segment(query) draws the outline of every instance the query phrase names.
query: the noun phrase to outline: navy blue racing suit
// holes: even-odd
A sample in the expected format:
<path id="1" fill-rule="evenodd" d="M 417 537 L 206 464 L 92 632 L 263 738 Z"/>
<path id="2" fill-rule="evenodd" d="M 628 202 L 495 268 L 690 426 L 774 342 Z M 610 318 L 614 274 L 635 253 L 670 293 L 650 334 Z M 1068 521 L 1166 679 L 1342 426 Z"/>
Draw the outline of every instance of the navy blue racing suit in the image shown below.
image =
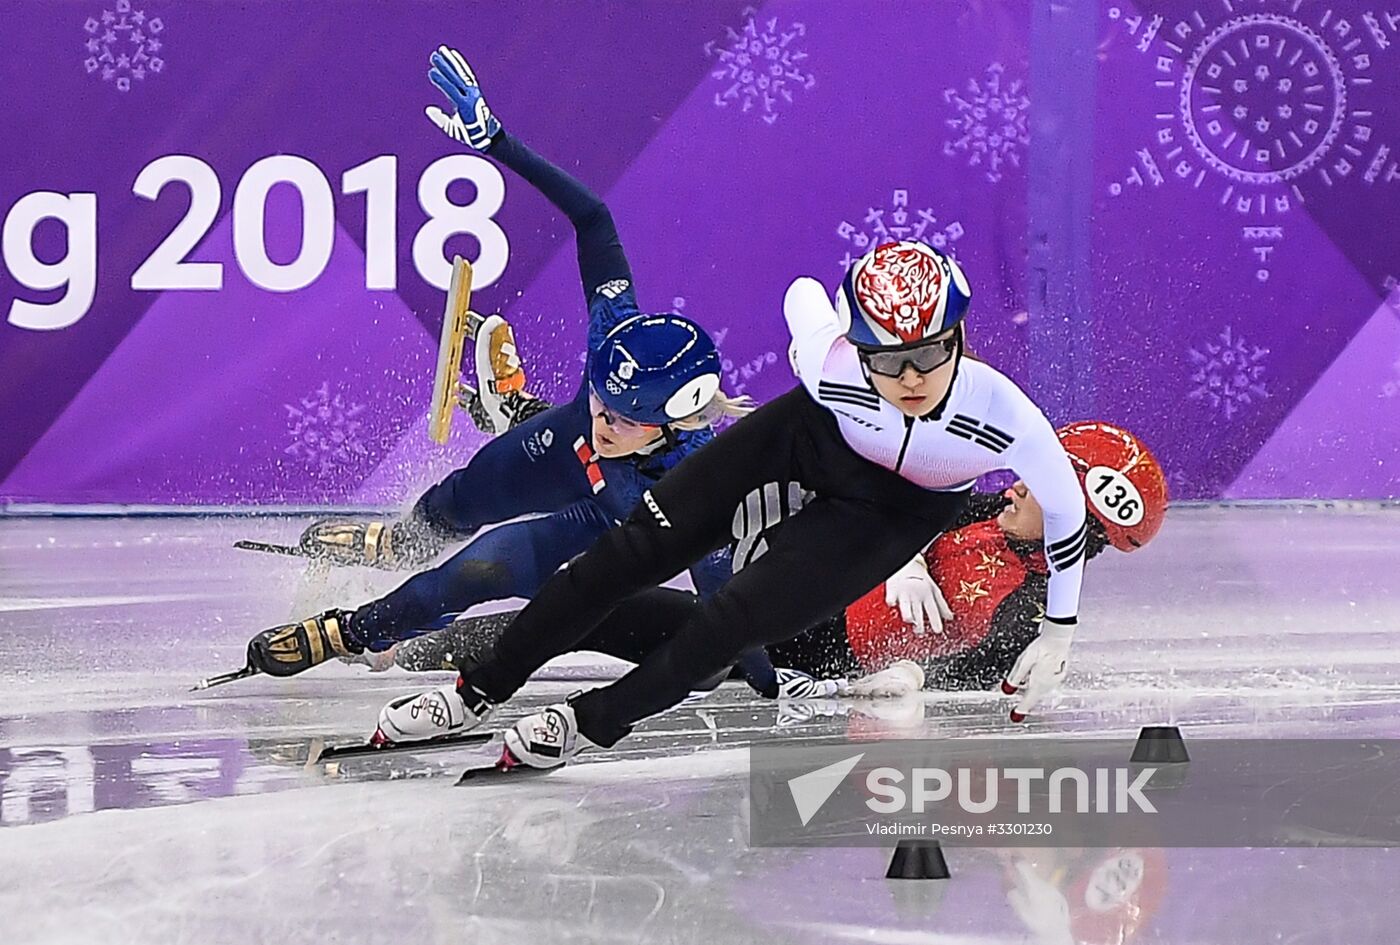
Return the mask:
<path id="1" fill-rule="evenodd" d="M 671 430 L 653 452 L 619 459 L 599 459 L 592 450 L 587 365 L 578 391 L 571 401 L 552 408 L 497 437 L 418 500 L 411 515 L 449 539 L 465 539 L 485 525 L 508 521 L 476 538 L 439 566 L 415 575 L 386 596 L 360 607 L 351 618 L 352 634 L 371 650 L 382 651 L 397 641 L 425 633 L 478 603 L 508 597 L 529 597 L 563 564 L 588 548 L 639 504 L 643 493 L 680 460 L 713 438 L 712 430 Z M 613 326 L 639 313 L 630 269 L 608 208 L 590 189 L 502 130 L 485 153 L 533 185 L 569 218 L 576 230 L 579 266 L 588 310 L 588 358 L 592 358 Z M 724 551 L 707 557 L 689 570 L 701 595 L 713 593 L 732 574 L 728 554 Z M 509 521 L 532 513 L 540 517 Z"/>

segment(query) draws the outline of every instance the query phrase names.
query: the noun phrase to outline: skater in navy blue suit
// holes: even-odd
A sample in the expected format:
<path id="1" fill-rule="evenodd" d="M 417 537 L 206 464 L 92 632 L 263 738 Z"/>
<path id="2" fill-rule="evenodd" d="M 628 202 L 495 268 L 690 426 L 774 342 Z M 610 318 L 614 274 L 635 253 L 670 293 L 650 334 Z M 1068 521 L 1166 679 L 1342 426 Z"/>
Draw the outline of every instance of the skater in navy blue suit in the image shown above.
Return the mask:
<path id="1" fill-rule="evenodd" d="M 485 525 L 507 522 L 478 537 L 437 567 L 418 573 L 389 594 L 352 611 L 336 609 L 258 634 L 248 645 L 249 665 L 270 675 L 291 676 L 332 657 L 379 651 L 447 622 L 476 603 L 508 597 L 528 597 L 562 565 L 627 516 L 665 472 L 713 438 L 712 422 L 747 410 L 720 390 L 720 358 L 710 337 L 696 323 L 674 314 L 642 314 L 636 300 L 632 274 L 609 210 L 596 194 L 504 131 L 486 106 L 472 73 L 458 53 L 444 48 L 434 53 L 431 77 L 457 108 L 450 117 L 433 107 L 428 116 L 451 137 L 505 165 L 547 197 L 574 225 L 588 318 L 588 353 L 584 377 L 572 401 L 546 409 L 518 393 L 496 398 L 491 415 L 515 422 L 462 467 L 420 496 L 409 516 L 394 522 L 323 522 L 312 526 L 302 538 L 302 548 L 310 557 L 389 568 L 421 566 L 434 558 L 449 542 L 467 539 Z M 726 554 L 709 555 L 690 569 L 700 594 L 714 592 L 731 574 Z"/>

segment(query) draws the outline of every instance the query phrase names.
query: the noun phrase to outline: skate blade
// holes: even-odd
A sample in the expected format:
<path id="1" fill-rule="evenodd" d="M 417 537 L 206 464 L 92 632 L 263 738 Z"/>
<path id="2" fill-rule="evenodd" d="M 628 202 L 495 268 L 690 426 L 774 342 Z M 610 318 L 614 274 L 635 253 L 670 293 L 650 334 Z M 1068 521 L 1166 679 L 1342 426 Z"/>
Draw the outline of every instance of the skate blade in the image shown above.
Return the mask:
<path id="1" fill-rule="evenodd" d="M 525 778 L 549 774 L 562 768 L 563 765 L 547 768 L 537 768 L 525 765 L 516 759 L 507 748 L 503 746 L 501 758 L 495 764 L 468 769 L 462 773 L 455 786 L 474 785 L 503 777 L 518 778 Z"/>
<path id="2" fill-rule="evenodd" d="M 459 256 L 455 255 L 440 335 L 431 409 L 429 415 L 429 434 L 432 441 L 440 445 L 447 443 L 450 433 L 465 341 L 471 324 L 470 302 L 472 282 L 471 265 Z"/>
<path id="3" fill-rule="evenodd" d="M 300 547 L 250 540 L 240 540 L 234 542 L 234 548 L 240 550 L 246 550 L 288 556 L 305 557 L 304 553 Z"/>
<path id="4" fill-rule="evenodd" d="M 200 691 L 219 686 L 259 674 L 259 670 L 251 666 L 246 665 L 242 669 L 202 679 L 190 688 L 190 692 Z"/>
<path id="5" fill-rule="evenodd" d="M 309 764 L 355 757 L 378 756 L 402 753 L 417 753 L 463 747 L 474 747 L 488 742 L 492 737 L 489 733 L 471 732 L 461 734 L 440 736 L 432 739 L 398 743 L 373 739 L 368 742 L 345 745 L 324 746 Z"/>

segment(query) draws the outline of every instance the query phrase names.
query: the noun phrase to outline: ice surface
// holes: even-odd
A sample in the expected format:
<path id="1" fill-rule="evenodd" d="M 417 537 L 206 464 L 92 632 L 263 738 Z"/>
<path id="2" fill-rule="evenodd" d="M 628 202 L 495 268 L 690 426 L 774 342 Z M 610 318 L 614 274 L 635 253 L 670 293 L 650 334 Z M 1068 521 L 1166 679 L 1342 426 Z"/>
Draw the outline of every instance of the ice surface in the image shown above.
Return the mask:
<path id="1" fill-rule="evenodd" d="M 883 879 L 888 850 L 761 850 L 747 846 L 745 747 L 752 739 L 996 734 L 1012 730 L 994 694 L 935 694 L 794 724 L 779 724 L 778 710 L 737 685 L 646 723 L 617 749 L 540 780 L 453 789 L 456 772 L 483 757 L 470 751 L 345 763 L 338 775 L 301 770 L 312 737 L 361 738 L 388 697 L 421 687 L 425 678 L 333 664 L 293 680 L 254 679 L 198 694 L 185 691 L 197 678 L 240 665 L 247 637 L 301 607 L 358 600 L 393 583 L 393 575 L 344 571 L 327 585 L 306 585 L 299 562 L 232 550 L 234 538 L 292 539 L 301 523 L 281 519 L 0 519 L 0 943 L 160 943 L 427 942 L 1093 942 L 1194 943 L 1395 942 L 1400 857 L 1390 850 L 1172 850 L 1141 853 L 1139 893 L 1117 908 L 1091 908 L 1093 877 L 1114 851 L 1008 851 L 948 847 L 951 881 L 895 883 Z M 1131 736 L 1143 724 L 1180 723 L 1189 738 L 1236 736 L 1396 737 L 1400 687 L 1400 511 L 1373 509 L 1174 509 L 1159 542 L 1132 556 L 1109 553 L 1089 566 L 1084 614 L 1068 686 L 1057 708 L 1024 727 L 1031 732 Z M 502 720 L 578 688 L 576 676 L 615 673 L 602 658 L 579 655 L 529 686 Z M 1068 914 L 1026 908 L 1018 876 L 1056 877 Z"/>

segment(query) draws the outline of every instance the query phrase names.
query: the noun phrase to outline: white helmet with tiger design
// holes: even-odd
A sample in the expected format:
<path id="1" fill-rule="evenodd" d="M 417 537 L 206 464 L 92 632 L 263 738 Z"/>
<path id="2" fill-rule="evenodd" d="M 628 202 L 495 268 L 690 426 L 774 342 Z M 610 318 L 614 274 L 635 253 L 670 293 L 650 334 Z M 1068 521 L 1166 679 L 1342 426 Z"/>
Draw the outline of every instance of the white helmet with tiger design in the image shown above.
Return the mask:
<path id="1" fill-rule="evenodd" d="M 956 261 L 921 242 L 908 240 L 880 245 L 855 262 L 846 273 L 837 295 L 837 307 L 843 319 L 849 318 L 848 340 L 863 349 L 899 348 L 918 344 L 959 326 L 970 304 L 971 291 L 966 278 Z"/>

